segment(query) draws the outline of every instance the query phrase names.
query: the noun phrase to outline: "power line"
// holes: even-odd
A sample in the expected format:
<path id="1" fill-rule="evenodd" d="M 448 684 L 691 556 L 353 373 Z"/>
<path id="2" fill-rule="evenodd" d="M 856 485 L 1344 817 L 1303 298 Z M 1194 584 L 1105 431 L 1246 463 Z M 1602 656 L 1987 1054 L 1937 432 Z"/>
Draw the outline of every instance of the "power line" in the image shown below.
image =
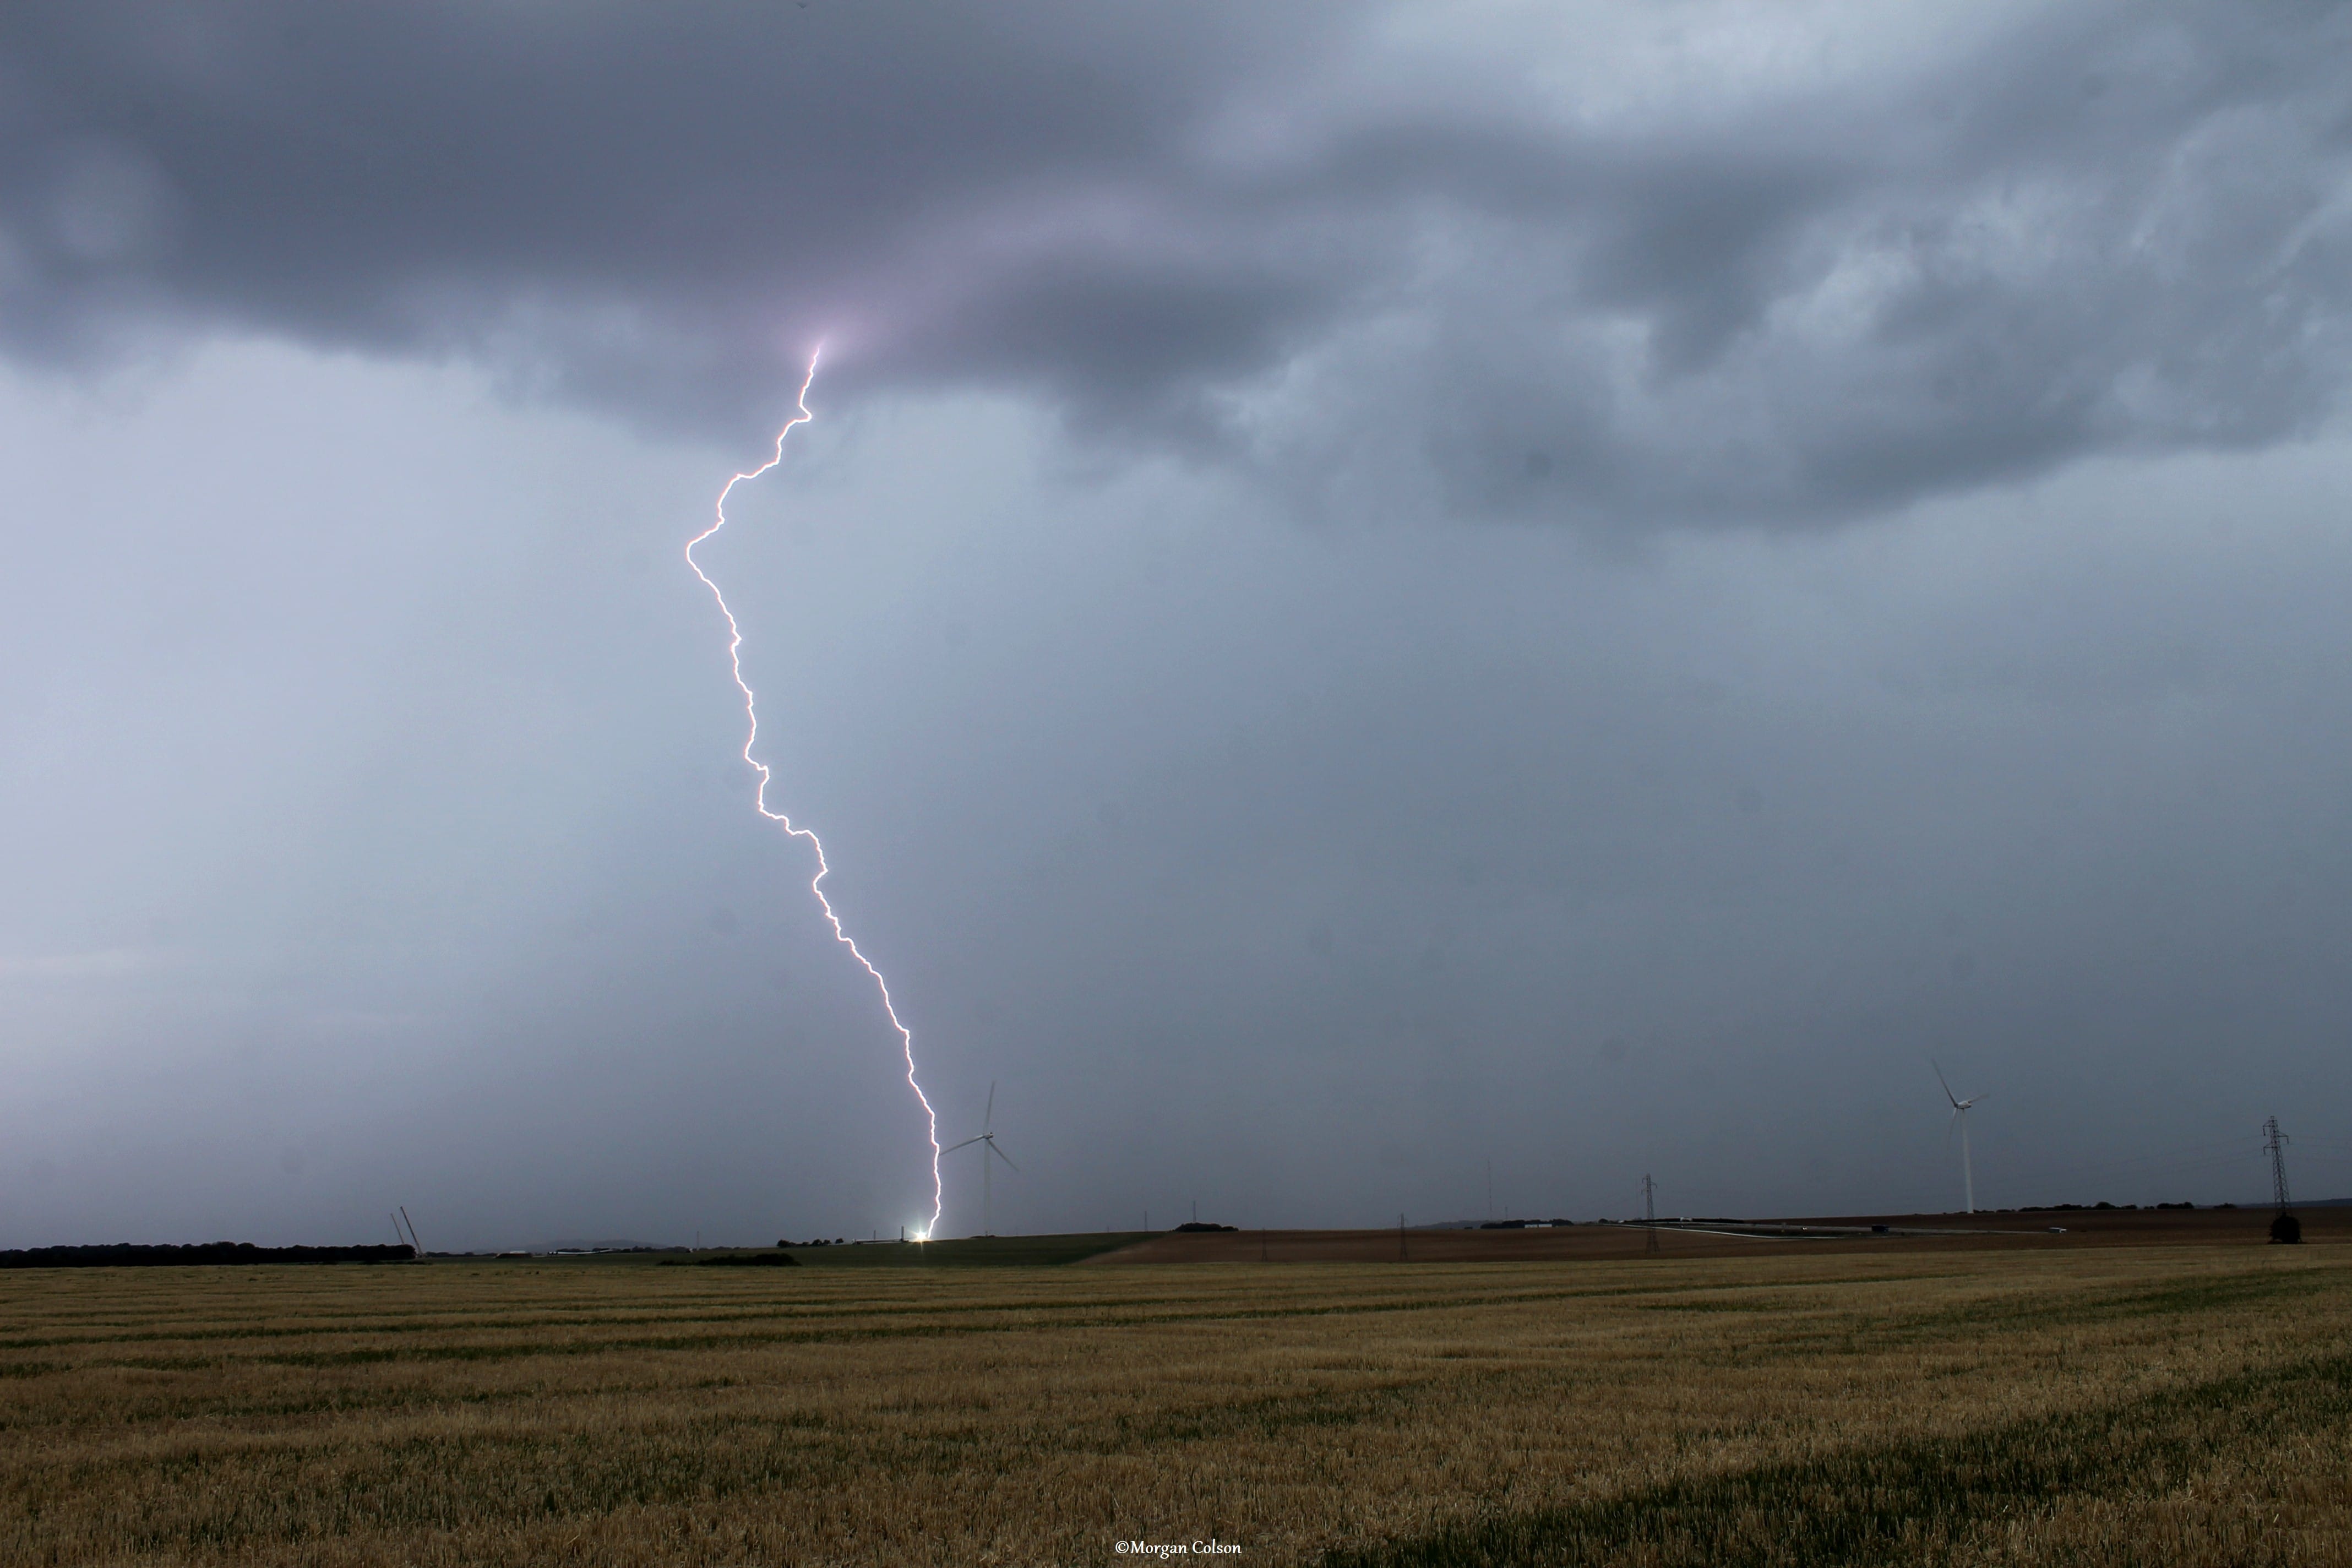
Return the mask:
<path id="1" fill-rule="evenodd" d="M 2336 1140 L 2311 1137 L 2307 1135 L 2299 1140 L 2307 1150 L 2315 1149 L 2352 1153 L 2352 1143 Z"/>
<path id="2" fill-rule="evenodd" d="M 2041 1173 L 2043 1180 L 2084 1176 L 2137 1174 L 2152 1167 L 2184 1167 L 2193 1164 L 2250 1159 L 2253 1156 L 2239 1140 L 2204 1142 L 2109 1160 L 2084 1162 L 2046 1169 Z"/>

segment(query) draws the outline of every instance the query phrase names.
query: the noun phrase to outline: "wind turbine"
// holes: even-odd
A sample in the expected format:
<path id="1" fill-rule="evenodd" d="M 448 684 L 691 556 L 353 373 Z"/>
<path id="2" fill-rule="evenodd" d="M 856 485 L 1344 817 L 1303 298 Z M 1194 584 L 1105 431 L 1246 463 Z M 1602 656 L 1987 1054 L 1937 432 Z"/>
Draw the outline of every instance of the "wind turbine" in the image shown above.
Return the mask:
<path id="1" fill-rule="evenodd" d="M 983 1122 L 983 1131 L 950 1146 L 941 1153 L 951 1152 L 974 1144 L 981 1144 L 983 1176 L 983 1236 L 992 1236 L 992 1194 L 991 1158 L 1001 1161 L 1017 1173 L 1019 1168 L 996 1146 L 992 1132 L 992 1110 L 995 1082 L 992 1079 Z"/>
<path id="2" fill-rule="evenodd" d="M 1952 1126 L 1958 1129 L 1963 1158 L 1964 1189 L 1967 1214 L 1974 1214 L 1972 1175 L 1966 1116 L 1968 1111 L 1987 1096 L 1980 1094 L 1963 1100 L 1953 1095 L 1937 1065 L 1931 1059 L 1931 1065 L 1953 1110 Z M 1948 1130 L 1948 1146 L 1951 1132 Z"/>

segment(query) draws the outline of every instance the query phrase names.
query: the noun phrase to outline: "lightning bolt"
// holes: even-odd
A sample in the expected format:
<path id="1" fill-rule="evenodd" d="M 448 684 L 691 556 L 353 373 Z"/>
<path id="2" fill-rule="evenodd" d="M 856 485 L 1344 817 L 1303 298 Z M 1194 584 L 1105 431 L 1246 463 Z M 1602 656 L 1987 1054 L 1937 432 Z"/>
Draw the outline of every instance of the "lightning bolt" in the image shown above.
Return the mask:
<path id="1" fill-rule="evenodd" d="M 794 428 L 814 419 L 805 400 L 817 371 L 821 347 L 812 354 L 793 416 L 779 431 L 772 458 L 756 468 L 735 474 L 718 495 L 711 524 L 686 544 L 686 563 L 710 593 L 730 630 L 729 653 L 733 681 L 742 697 L 748 733 L 740 755 L 759 777 L 754 804 L 761 816 L 780 826 L 789 837 L 806 840 L 814 852 L 817 868 L 809 887 L 835 936 L 875 982 L 887 1016 L 901 1041 L 908 1080 L 927 1117 L 935 1205 L 923 1238 L 935 1230 L 943 1204 L 937 1114 L 918 1079 L 911 1031 L 898 1014 L 885 976 L 852 939 L 821 886 L 831 871 L 823 845 L 814 830 L 795 825 L 786 814 L 771 808 L 766 798 L 773 771 L 754 754 L 759 733 L 755 694 L 745 677 L 740 654 L 744 636 L 719 587 L 695 559 L 695 550 L 727 526 L 726 503 L 737 485 L 759 479 L 782 462 L 785 439 Z"/>

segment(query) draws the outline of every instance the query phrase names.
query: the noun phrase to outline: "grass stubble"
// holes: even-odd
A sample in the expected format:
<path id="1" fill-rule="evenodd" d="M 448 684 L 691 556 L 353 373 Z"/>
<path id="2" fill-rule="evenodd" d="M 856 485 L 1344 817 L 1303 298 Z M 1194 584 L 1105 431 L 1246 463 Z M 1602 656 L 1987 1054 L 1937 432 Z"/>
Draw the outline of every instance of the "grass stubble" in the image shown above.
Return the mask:
<path id="1" fill-rule="evenodd" d="M 26 1564 L 1020 1563 L 1112 1562 L 1117 1540 L 1238 1542 L 1242 1561 L 1368 1568 L 1503 1563 L 2323 1563 L 2352 1557 L 2352 1258 L 2331 1247 L 1803 1256 L 1549 1264 L 740 1270 L 511 1262 L 392 1268 L 73 1270 L 0 1278 L 0 1562 Z"/>

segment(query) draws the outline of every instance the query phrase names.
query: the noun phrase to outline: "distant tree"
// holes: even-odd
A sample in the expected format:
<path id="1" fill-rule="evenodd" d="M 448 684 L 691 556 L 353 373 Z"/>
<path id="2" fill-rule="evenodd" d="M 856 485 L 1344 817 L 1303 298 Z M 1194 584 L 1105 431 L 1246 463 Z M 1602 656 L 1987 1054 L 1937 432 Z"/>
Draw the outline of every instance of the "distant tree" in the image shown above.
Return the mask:
<path id="1" fill-rule="evenodd" d="M 2294 1214 L 2282 1212 L 2273 1218 L 2269 1228 L 2271 1241 L 2275 1244 L 2301 1244 L 2302 1238 L 2299 1219 Z"/>

